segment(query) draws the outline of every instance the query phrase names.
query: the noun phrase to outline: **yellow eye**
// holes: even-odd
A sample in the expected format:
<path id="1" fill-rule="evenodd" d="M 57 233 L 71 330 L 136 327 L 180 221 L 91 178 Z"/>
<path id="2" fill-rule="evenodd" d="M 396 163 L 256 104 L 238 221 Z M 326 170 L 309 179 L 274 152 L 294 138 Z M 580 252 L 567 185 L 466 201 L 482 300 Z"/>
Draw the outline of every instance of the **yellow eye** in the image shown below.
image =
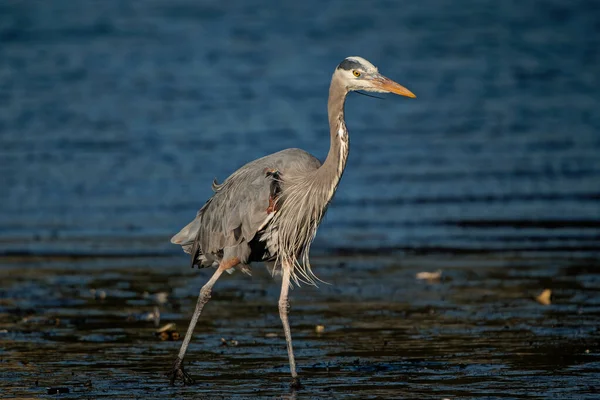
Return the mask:
<path id="1" fill-rule="evenodd" d="M 361 75 L 362 74 L 358 71 L 357 70 L 353 70 L 353 75 L 356 77 L 360 77 Z"/>

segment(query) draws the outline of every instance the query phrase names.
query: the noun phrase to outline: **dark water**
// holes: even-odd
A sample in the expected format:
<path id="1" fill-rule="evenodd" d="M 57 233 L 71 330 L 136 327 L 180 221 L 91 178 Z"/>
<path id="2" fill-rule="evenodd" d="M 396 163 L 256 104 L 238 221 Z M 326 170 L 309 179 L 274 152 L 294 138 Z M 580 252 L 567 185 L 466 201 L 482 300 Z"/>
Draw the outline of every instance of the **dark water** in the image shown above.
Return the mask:
<path id="1" fill-rule="evenodd" d="M 168 391 L 162 374 L 180 343 L 159 341 L 152 322 L 137 319 L 154 309 L 154 293 L 169 292 L 169 302 L 159 305 L 162 323 L 175 322 L 183 332 L 197 291 L 208 274 L 185 269 L 186 259 L 167 239 L 192 218 L 209 194 L 212 178 L 222 179 L 245 162 L 286 147 L 300 147 L 322 158 L 327 154 L 326 94 L 332 70 L 347 55 L 362 55 L 418 95 L 417 99 L 350 97 L 346 108 L 352 146 L 347 171 L 314 245 L 316 274 L 335 285 L 294 290 L 292 325 L 301 372 L 311 386 L 298 397 L 545 398 L 599 398 L 600 251 L 600 3 L 593 1 L 341 1 L 265 2 L 169 1 L 7 1 L 0 3 L 0 369 L 0 391 L 11 396 L 41 396 L 48 386 L 69 386 L 72 397 L 156 397 L 208 395 L 277 397 L 286 394 L 287 368 L 276 305 L 278 286 L 260 267 L 253 278 L 235 275 L 220 282 L 190 351 L 190 369 L 202 378 L 199 386 Z M 415 272 L 443 270 L 443 281 L 431 284 L 415 281 Z M 554 290 L 553 305 L 542 306 L 531 299 L 545 288 Z M 239 341 L 239 346 L 220 346 L 220 337 Z M 95 298 L 90 289 L 105 292 L 105 300 Z M 325 333 L 315 334 L 315 325 L 325 325 Z"/>

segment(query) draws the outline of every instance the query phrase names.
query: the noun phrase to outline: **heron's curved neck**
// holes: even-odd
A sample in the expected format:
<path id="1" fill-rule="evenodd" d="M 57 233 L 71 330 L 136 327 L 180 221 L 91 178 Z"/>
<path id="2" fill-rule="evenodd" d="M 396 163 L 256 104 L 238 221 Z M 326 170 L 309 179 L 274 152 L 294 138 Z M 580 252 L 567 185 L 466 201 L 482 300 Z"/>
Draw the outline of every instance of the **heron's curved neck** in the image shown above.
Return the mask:
<path id="1" fill-rule="evenodd" d="M 324 174 L 329 181 L 333 183 L 333 191 L 335 191 L 345 168 L 349 150 L 349 139 L 344 118 L 344 106 L 346 98 L 348 92 L 341 82 L 333 78 L 331 84 L 329 93 L 328 108 L 328 114 L 330 129 L 330 147 L 328 155 L 325 161 L 319 170 L 319 173 Z"/>

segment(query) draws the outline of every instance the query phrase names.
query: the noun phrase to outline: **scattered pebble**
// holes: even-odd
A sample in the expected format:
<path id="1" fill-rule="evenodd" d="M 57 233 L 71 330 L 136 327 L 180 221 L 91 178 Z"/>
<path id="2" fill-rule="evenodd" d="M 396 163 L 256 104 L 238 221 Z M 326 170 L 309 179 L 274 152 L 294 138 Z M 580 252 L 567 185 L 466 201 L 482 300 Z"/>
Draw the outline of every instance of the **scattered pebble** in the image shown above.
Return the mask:
<path id="1" fill-rule="evenodd" d="M 167 332 L 168 331 L 175 330 L 176 324 L 174 323 L 169 323 L 165 325 L 156 330 L 157 333 Z"/>
<path id="2" fill-rule="evenodd" d="M 167 303 L 169 294 L 168 292 L 159 292 L 152 295 L 147 291 L 142 292 L 142 298 L 147 299 L 151 298 L 157 303 L 160 305 Z"/>
<path id="3" fill-rule="evenodd" d="M 220 346 L 229 346 L 234 347 L 238 346 L 239 342 L 237 340 L 233 340 L 233 339 L 228 341 L 224 338 L 222 338 L 220 339 L 221 343 Z"/>
<path id="4" fill-rule="evenodd" d="M 158 327 L 160 323 L 160 311 L 158 307 L 154 307 L 154 310 L 144 315 L 143 319 L 147 321 L 154 321 L 155 326 Z"/>
<path id="5" fill-rule="evenodd" d="M 315 332 L 318 333 L 323 333 L 325 330 L 325 326 L 323 325 L 316 325 L 315 328 Z"/>
<path id="6" fill-rule="evenodd" d="M 441 279 L 442 271 L 438 270 L 434 272 L 420 272 L 416 274 L 416 279 L 421 280 L 426 280 L 430 282 L 434 281 L 438 281 Z"/>
<path id="7" fill-rule="evenodd" d="M 550 305 L 551 303 L 551 297 L 552 291 L 549 289 L 545 289 L 535 298 L 537 302 L 543 305 Z"/>
<path id="8" fill-rule="evenodd" d="M 178 341 L 180 338 L 180 334 L 175 330 L 176 324 L 174 323 L 169 323 L 160 328 L 156 330 L 155 335 L 162 341 Z"/>
<path id="9" fill-rule="evenodd" d="M 161 314 L 159 308 L 155 306 L 153 311 L 140 313 L 130 313 L 127 318 L 127 321 L 131 322 L 136 321 L 142 321 L 153 322 L 157 330 L 160 325 Z"/>
<path id="10" fill-rule="evenodd" d="M 60 394 L 69 393 L 70 391 L 70 389 L 66 387 L 48 387 L 47 390 L 47 394 L 52 395 L 56 394 Z"/>
<path id="11" fill-rule="evenodd" d="M 170 295 L 166 292 L 159 292 L 154 295 L 154 300 L 155 298 L 156 303 L 160 304 L 164 304 L 168 302 L 168 295 Z"/>
<path id="12" fill-rule="evenodd" d="M 107 296 L 106 292 L 103 290 L 90 289 L 90 293 L 95 299 L 104 300 Z"/>

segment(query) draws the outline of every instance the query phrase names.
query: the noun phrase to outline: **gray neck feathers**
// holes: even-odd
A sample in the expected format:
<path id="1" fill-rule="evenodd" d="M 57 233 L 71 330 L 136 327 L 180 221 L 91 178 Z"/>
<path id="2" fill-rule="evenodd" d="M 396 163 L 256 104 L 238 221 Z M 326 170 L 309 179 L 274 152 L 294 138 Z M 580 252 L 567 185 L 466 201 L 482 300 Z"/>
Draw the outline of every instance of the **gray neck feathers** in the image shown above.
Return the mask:
<path id="1" fill-rule="evenodd" d="M 317 173 L 320 182 L 331 187 L 332 191 L 331 196 L 333 195 L 345 168 L 346 163 L 349 151 L 349 138 L 344 119 L 344 106 L 346 98 L 348 92 L 342 83 L 334 75 L 330 87 L 328 105 L 328 114 L 330 129 L 330 147 L 328 155 L 325 161 Z"/>
<path id="2" fill-rule="evenodd" d="M 331 144 L 327 158 L 319 169 L 298 173 L 293 176 L 284 176 L 285 185 L 282 197 L 284 204 L 275 216 L 275 222 L 271 225 L 278 228 L 278 262 L 293 266 L 292 277 L 296 283 L 303 282 L 315 285 L 319 279 L 312 273 L 309 257 L 310 246 L 313 240 L 323 216 L 336 190 L 345 167 L 349 149 L 347 132 L 344 120 L 344 106 L 347 90 L 334 74 L 330 88 L 328 106 Z"/>

